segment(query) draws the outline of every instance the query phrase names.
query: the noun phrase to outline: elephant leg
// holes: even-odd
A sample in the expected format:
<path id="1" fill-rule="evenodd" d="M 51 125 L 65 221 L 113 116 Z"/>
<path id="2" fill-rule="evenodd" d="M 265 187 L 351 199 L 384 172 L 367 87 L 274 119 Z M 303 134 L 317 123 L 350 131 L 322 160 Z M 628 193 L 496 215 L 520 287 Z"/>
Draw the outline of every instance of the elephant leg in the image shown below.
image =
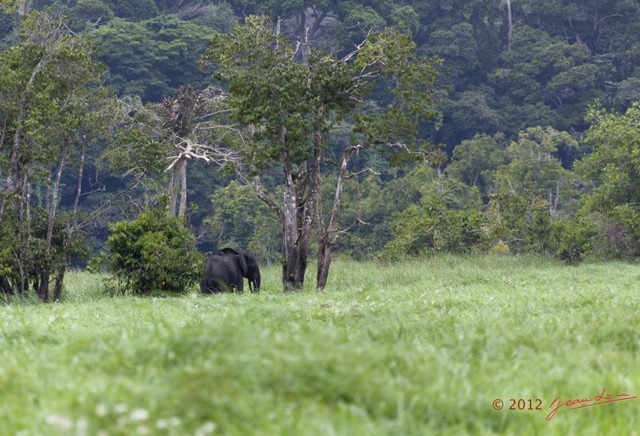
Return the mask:
<path id="1" fill-rule="evenodd" d="M 230 287 L 226 281 L 222 279 L 215 279 L 215 291 L 213 292 L 219 293 L 223 293 L 229 290 Z"/>

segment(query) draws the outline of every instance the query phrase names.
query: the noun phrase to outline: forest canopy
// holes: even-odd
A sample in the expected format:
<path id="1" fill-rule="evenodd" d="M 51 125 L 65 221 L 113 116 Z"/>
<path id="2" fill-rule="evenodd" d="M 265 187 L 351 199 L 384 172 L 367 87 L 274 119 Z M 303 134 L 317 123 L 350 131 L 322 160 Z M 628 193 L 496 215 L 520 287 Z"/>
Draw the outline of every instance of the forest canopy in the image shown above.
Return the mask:
<path id="1" fill-rule="evenodd" d="M 314 196 L 301 220 L 309 220 L 308 253 L 319 253 L 331 233 L 331 250 L 358 259 L 386 259 L 432 251 L 461 252 L 486 251 L 553 255 L 573 263 L 585 258 L 633 258 L 640 255 L 640 128 L 640 3 L 634 0 L 371 1 L 131 0 L 2 0 L 0 16 L 0 232 L 0 285 L 6 293 L 37 286 L 43 299 L 50 298 L 41 271 L 60 274 L 71 261 L 81 264 L 104 247 L 110 222 L 133 220 L 142 212 L 167 203 L 181 215 L 203 253 L 228 245 L 248 248 L 263 262 L 284 262 L 286 230 L 271 199 L 285 196 L 289 163 L 308 166 L 311 176 L 295 189 Z M 391 53 L 375 36 L 408 35 L 406 58 L 428 60 L 429 70 L 403 91 L 398 71 L 380 69 L 380 80 L 367 82 L 367 93 L 351 94 L 358 52 L 365 72 L 368 47 Z M 229 53 L 233 38 L 241 38 L 250 17 L 259 17 L 270 33 L 263 43 L 287 45 L 282 57 L 255 59 L 268 80 L 242 84 L 250 76 L 232 75 Z M 26 246 L 47 254 L 48 264 L 36 265 Z M 278 128 L 286 127 L 289 137 L 277 148 Z M 34 227 L 22 234 L 13 229 L 25 219 Z M 395 146 L 423 146 L 421 157 Z M 311 91 L 294 95 L 293 83 Z M 323 154 L 314 168 L 314 118 L 316 139 L 315 158 Z M 272 112 L 279 97 L 284 111 Z M 287 117 L 287 123 L 274 123 L 274 116 Z M 242 105 L 252 101 L 253 113 Z"/>

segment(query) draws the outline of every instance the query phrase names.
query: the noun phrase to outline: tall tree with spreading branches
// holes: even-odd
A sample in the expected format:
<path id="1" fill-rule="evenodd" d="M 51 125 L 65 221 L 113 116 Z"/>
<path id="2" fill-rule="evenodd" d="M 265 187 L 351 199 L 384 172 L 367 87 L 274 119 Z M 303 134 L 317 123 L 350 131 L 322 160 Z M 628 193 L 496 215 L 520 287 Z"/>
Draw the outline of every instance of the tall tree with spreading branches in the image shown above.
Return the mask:
<path id="1" fill-rule="evenodd" d="M 252 183 L 258 196 L 278 215 L 283 231 L 283 283 L 285 291 L 301 289 L 304 283 L 323 165 L 331 162 L 327 156 L 328 134 L 335 126 L 350 130 L 352 142 L 346 144 L 337 163 L 339 170 L 333 208 L 329 218 L 320 224 L 320 242 L 318 258 L 318 289 L 325 287 L 331 260 L 331 248 L 340 234 L 348 230 L 339 228 L 338 223 L 343 182 L 355 175 L 348 170 L 351 155 L 370 147 L 379 147 L 395 157 L 411 155 L 427 158 L 434 148 L 420 139 L 418 128 L 436 114 L 431 93 L 438 60 L 419 56 L 409 33 L 390 28 L 368 33 L 360 44 L 344 56 L 312 50 L 308 45 L 291 44 L 266 17 L 248 16 L 244 23 L 236 25 L 232 34 L 215 36 L 203 59 L 203 63 L 212 62 L 218 67 L 216 78 L 228 85 L 230 117 L 246 129 L 242 140 L 233 144 L 243 163 L 234 166 L 243 179 Z M 275 165 L 282 169 L 284 177 L 282 201 L 278 201 L 265 190 L 260 180 L 260 173 Z M 385 95 L 388 100 L 373 99 Z M 389 92 L 375 92 L 386 87 Z"/>

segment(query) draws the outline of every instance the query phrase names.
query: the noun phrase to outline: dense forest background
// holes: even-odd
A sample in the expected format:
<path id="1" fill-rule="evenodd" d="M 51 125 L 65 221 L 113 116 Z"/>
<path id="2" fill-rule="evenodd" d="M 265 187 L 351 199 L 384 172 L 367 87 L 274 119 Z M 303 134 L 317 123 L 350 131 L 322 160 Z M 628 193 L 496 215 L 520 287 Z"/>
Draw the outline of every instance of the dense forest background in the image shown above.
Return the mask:
<path id="1" fill-rule="evenodd" d="M 19 19 L 30 11 L 45 11 L 50 17 L 66 17 L 67 29 L 90 40 L 106 68 L 100 79 L 129 108 L 157 107 L 180 98 L 179 89 L 204 90 L 214 84 L 215 65 L 200 62 L 214 35 L 232 33 L 233 25 L 251 14 L 267 15 L 294 44 L 305 33 L 314 46 L 332 53 L 349 53 L 369 30 L 395 26 L 411 32 L 419 54 L 442 59 L 434 87 L 438 115 L 420 127 L 420 137 L 439 148 L 439 158 L 397 165 L 388 155 L 371 150 L 353 155 L 348 165 L 355 176 L 345 181 L 340 222 L 344 228 L 360 223 L 338 239 L 333 250 L 358 259 L 416 254 L 431 250 L 454 252 L 485 251 L 550 254 L 574 262 L 585 257 L 635 257 L 640 255 L 640 113 L 640 2 L 633 0 L 520 0 L 338 1 L 92 0 L 47 1 L 35 0 L 0 14 L 0 51 L 7 53 L 20 42 Z M 95 135 L 95 145 L 86 152 L 93 157 L 82 170 L 60 176 L 60 208 L 79 208 L 87 214 L 80 227 L 91 237 L 91 252 L 100 250 L 108 233 L 107 223 L 131 219 L 157 201 L 171 175 L 165 155 L 153 161 L 144 153 L 116 147 Z M 188 224 L 203 252 L 227 245 L 244 247 L 266 262 L 279 260 L 282 229 L 274 215 L 246 184 L 216 165 L 196 159 L 188 165 Z M 336 174 L 327 170 L 320 194 L 319 221 L 331 211 Z M 327 154 L 338 159 L 346 139 L 341 128 L 331 131 Z M 277 194 L 282 174 L 277 167 L 261 176 L 266 189 Z M 375 90 L 378 100 L 385 101 L 385 88 Z M 84 251 L 73 256 L 83 262 L 91 253 Z M 145 139 L 137 144 L 144 151 Z"/>

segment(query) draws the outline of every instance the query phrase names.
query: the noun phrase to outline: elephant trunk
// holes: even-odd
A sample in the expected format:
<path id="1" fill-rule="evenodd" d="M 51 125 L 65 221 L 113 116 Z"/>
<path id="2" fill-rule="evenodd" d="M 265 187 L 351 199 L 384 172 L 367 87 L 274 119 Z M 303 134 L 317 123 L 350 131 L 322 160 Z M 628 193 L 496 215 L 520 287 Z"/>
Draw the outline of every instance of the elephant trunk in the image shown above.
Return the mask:
<path id="1" fill-rule="evenodd" d="M 249 281 L 249 285 L 251 292 L 258 292 L 260 288 L 261 280 L 259 271 L 257 271 L 256 275 L 251 279 Z M 252 287 L 253 284 L 253 289 Z"/>

